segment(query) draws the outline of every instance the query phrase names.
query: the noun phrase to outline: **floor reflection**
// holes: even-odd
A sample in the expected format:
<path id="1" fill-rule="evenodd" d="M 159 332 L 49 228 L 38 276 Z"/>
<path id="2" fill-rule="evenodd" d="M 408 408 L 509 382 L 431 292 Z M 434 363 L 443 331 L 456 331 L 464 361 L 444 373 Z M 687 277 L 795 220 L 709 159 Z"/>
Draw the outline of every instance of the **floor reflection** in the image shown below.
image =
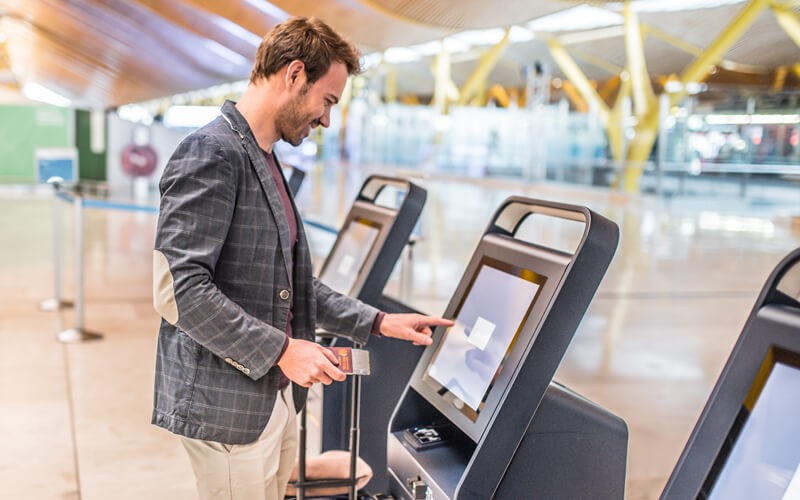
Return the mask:
<path id="1" fill-rule="evenodd" d="M 492 213 L 507 196 L 519 195 L 587 206 L 618 223 L 621 230 L 619 249 L 557 373 L 555 379 L 627 420 L 630 430 L 627 498 L 657 498 L 770 270 L 800 242 L 798 198 L 782 196 L 774 203 L 756 192 L 749 198 L 656 198 L 648 196 L 627 196 L 603 189 L 553 184 L 524 184 L 512 181 L 457 178 L 420 172 L 321 167 L 309 172 L 297 200 L 305 218 L 338 227 L 365 177 L 371 173 L 407 175 L 427 189 L 428 197 L 420 226 L 420 238 L 413 247 L 412 283 L 401 286 L 402 268 L 398 265 L 386 292 L 431 315 L 443 312 Z M 156 217 L 143 212 L 86 209 L 86 326 L 105 335 L 99 342 L 64 346 L 54 340 L 55 333 L 72 325 L 73 312 L 47 313 L 37 311 L 37 302 L 53 294 L 51 202 L 45 195 L 33 198 L 0 192 L 0 344 L 0 427 L 14 431 L 5 434 L 9 450 L 0 456 L 0 498 L 194 498 L 193 478 L 180 446 L 168 433 L 149 425 L 157 317 L 150 304 L 150 260 Z M 574 246 L 574 229 L 545 224 L 531 227 L 525 238 L 550 246 Z M 71 217 L 65 209 L 65 291 L 72 291 Z M 322 261 L 334 239 L 318 230 L 308 229 L 316 261 Z"/>

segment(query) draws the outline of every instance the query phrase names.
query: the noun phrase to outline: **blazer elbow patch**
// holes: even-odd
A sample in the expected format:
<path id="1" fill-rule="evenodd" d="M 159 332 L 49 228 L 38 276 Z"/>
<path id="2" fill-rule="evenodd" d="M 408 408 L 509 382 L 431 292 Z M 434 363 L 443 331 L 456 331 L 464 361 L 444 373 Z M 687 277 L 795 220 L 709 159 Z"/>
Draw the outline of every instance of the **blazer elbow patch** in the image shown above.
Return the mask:
<path id="1" fill-rule="evenodd" d="M 166 256 L 158 250 L 154 250 L 153 257 L 153 301 L 155 310 L 168 322 L 173 325 L 177 323 L 179 315 L 174 293 L 173 279 Z"/>

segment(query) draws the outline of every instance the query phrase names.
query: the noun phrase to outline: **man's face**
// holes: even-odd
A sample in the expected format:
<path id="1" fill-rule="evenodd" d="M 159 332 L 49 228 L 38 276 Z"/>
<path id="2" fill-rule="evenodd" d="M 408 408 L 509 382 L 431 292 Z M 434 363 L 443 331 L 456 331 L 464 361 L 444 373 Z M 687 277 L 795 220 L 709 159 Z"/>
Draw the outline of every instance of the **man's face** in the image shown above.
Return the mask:
<path id="1" fill-rule="evenodd" d="M 294 146 L 298 146 L 309 134 L 312 128 L 319 126 L 328 127 L 330 123 L 330 108 L 338 102 L 347 79 L 347 71 L 344 64 L 335 61 L 331 66 L 326 74 L 312 84 L 305 83 L 293 90 L 293 94 L 288 103 L 276 114 L 276 126 L 281 138 Z"/>

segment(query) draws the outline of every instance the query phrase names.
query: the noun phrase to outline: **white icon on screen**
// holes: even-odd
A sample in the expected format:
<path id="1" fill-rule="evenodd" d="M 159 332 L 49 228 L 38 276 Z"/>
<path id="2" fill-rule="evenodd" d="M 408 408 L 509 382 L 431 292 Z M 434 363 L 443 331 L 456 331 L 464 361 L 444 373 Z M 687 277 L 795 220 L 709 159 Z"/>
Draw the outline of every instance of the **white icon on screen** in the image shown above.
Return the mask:
<path id="1" fill-rule="evenodd" d="M 486 348 L 496 328 L 495 324 L 479 316 L 478 316 L 474 325 L 468 335 L 468 339 L 470 343 L 482 351 Z"/>
<path id="2" fill-rule="evenodd" d="M 341 260 L 338 267 L 337 272 L 341 275 L 349 275 L 353 270 L 354 265 L 356 260 L 352 255 L 344 255 Z"/>

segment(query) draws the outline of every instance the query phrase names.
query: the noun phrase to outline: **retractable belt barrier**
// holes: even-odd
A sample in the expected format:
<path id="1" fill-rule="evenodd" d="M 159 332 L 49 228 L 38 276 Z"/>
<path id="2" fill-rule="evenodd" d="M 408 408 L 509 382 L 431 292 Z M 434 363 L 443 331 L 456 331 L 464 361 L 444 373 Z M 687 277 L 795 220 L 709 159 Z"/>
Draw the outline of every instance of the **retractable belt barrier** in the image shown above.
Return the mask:
<path id="1" fill-rule="evenodd" d="M 134 211 L 150 213 L 158 213 L 158 207 L 133 203 L 85 198 L 76 188 L 65 192 L 57 182 L 51 182 L 54 188 L 53 207 L 54 276 L 54 297 L 41 302 L 40 309 L 46 311 L 57 311 L 67 307 L 74 307 L 74 326 L 58 333 L 56 337 L 60 342 L 73 343 L 101 339 L 103 334 L 85 329 L 84 307 L 85 309 L 84 292 L 85 262 L 84 251 L 85 245 L 84 208 L 95 208 Z M 74 285 L 74 302 L 64 301 L 62 287 L 62 255 L 63 239 L 61 202 L 73 203 Z"/>

